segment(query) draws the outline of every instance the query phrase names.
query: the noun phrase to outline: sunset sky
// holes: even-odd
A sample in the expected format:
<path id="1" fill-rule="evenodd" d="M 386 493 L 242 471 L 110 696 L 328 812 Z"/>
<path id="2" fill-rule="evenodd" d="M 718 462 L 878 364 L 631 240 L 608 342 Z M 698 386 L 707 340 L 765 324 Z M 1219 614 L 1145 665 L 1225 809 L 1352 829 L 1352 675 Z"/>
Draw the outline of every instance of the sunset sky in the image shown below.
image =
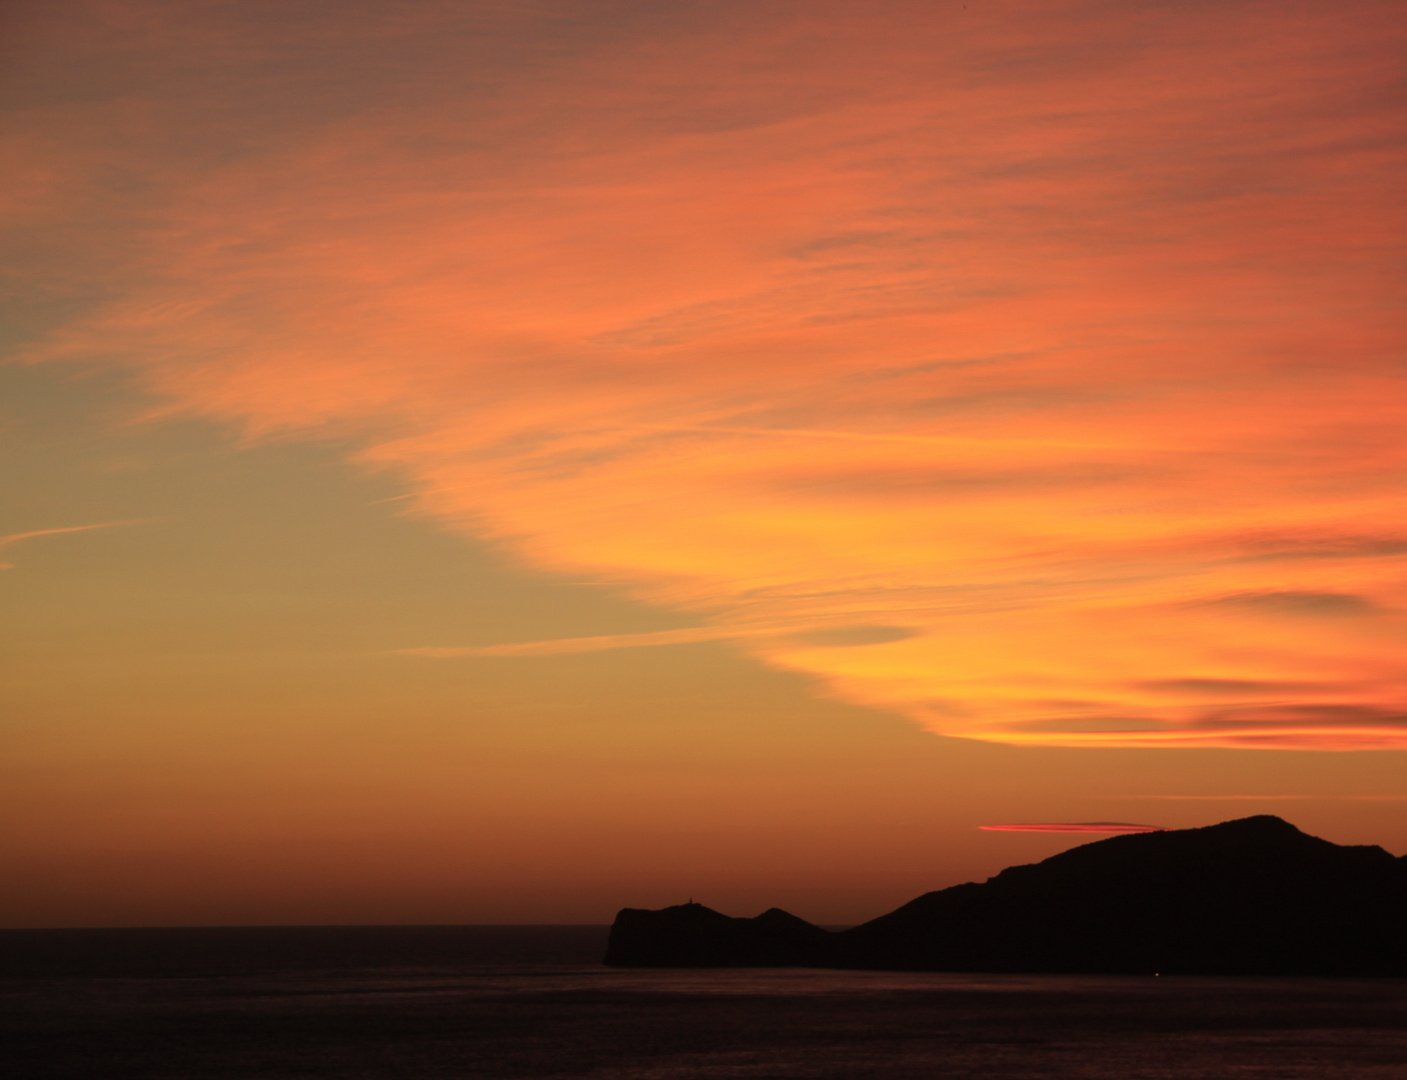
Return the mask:
<path id="1" fill-rule="evenodd" d="M 1400 1 L 648 2 L 641 0 L 15 0 L 0 11 L 3 267 L 0 588 L 5 610 L 0 752 L 0 926 L 394 922 L 608 922 L 617 908 L 697 900 L 742 916 L 775 904 L 822 923 L 857 922 L 936 889 L 1092 840 L 1090 823 L 1182 827 L 1271 812 L 1330 840 L 1407 850 L 1407 13 Z"/>

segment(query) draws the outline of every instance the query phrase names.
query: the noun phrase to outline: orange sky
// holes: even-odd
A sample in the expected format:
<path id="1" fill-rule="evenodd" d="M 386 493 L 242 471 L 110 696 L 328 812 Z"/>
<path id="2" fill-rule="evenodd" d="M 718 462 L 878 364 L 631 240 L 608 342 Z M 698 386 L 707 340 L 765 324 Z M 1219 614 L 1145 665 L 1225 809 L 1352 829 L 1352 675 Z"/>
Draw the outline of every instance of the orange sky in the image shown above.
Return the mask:
<path id="1" fill-rule="evenodd" d="M 13 6 L 4 92 L 15 360 L 38 370 L 111 381 L 109 424 L 214 424 L 233 456 L 304 444 L 333 447 L 351 485 L 374 477 L 407 527 L 449 531 L 524 573 L 608 594 L 639 617 L 410 621 L 374 647 L 414 681 L 531 662 L 551 672 L 649 668 L 664 652 L 722 650 L 762 672 L 799 674 L 815 709 L 858 708 L 940 736 L 1020 747 L 1370 751 L 1407 750 L 1407 542 L 1403 279 L 1407 110 L 1399 85 L 1407 22 L 1398 3 L 1079 3 L 362 4 L 140 2 Z M 7 523 L 0 553 L 16 574 L 40 544 L 117 542 L 126 525 L 66 540 L 50 530 L 143 519 L 138 508 L 73 499 Z M 633 675 L 599 691 L 628 700 Z"/>

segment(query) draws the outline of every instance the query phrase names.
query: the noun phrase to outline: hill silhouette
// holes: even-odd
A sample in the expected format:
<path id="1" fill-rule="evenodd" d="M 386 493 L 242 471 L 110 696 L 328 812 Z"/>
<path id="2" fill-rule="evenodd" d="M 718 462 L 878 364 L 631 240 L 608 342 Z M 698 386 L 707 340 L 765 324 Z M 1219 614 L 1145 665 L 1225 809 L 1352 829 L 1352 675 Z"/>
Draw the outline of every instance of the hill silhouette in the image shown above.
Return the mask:
<path id="1" fill-rule="evenodd" d="M 1407 976 L 1407 861 L 1375 846 L 1341 846 L 1306 834 L 1276 816 L 1244 818 L 1203 828 L 1122 835 L 1077 847 L 1035 864 L 1010 867 L 989 880 L 928 893 L 879 918 L 842 932 L 829 932 L 775 908 L 753 919 L 732 918 L 695 903 L 654 911 L 622 909 L 612 929 L 605 963 L 617 966 L 794 966 L 994 972 Z"/>

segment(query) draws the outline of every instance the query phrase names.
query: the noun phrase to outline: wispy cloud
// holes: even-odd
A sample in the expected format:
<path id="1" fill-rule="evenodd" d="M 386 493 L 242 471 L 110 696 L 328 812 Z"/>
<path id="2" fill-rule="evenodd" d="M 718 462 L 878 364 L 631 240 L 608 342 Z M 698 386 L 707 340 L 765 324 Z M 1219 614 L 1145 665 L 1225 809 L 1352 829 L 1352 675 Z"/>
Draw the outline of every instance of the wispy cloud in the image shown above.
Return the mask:
<path id="1" fill-rule="evenodd" d="M 136 521 L 115 521 L 81 525 L 40 529 L 0 536 L 0 550 L 12 545 L 26 540 L 108 528 L 137 523 Z M 13 569 L 16 564 L 10 563 L 2 563 L 0 569 Z"/>
<path id="2" fill-rule="evenodd" d="M 1279 795 L 1247 794 L 1185 795 L 1119 795 L 1095 796 L 1098 798 L 1124 800 L 1232 802 L 1243 801 L 1307 801 L 1320 800 L 1343 801 L 1407 801 L 1407 795 Z"/>
<path id="3" fill-rule="evenodd" d="M 1337 618 L 1378 614 L 1383 611 L 1380 605 L 1365 597 L 1341 592 L 1298 590 L 1273 590 L 1261 592 L 1240 593 L 1204 601 L 1209 604 L 1278 616 L 1321 618 Z"/>
<path id="4" fill-rule="evenodd" d="M 914 631 L 902 627 L 852 625 L 820 628 L 806 626 L 788 627 L 702 627 L 638 633 L 607 635 L 478 646 L 420 647 L 395 650 L 399 654 L 439 658 L 539 656 L 592 652 L 619 649 L 765 638 L 821 648 L 842 648 L 881 644 L 914 636 Z"/>
<path id="5" fill-rule="evenodd" d="M 104 2 L 60 24 L 90 83 L 120 90 L 27 100 L 12 107 L 18 230 L 48 230 L 13 276 L 57 296 L 92 292 L 91 309 L 54 328 L 28 358 L 122 364 L 178 410 L 240 424 L 252 436 L 333 430 L 362 440 L 359 459 L 405 476 L 423 510 L 541 566 L 612 583 L 710 628 L 420 652 L 432 656 L 515 656 L 723 639 L 950 736 L 1073 746 L 1407 748 L 1401 642 L 1407 630 L 1407 549 L 1400 480 L 1407 455 L 1400 254 L 1406 232 L 1407 105 L 1399 91 L 1407 28 L 1398 3 L 1360 0 L 1269 15 L 1263 4 L 1117 5 L 1083 0 L 1011 5 L 812 3 L 805 11 L 765 1 L 637 18 L 631 6 L 418 5 L 388 40 L 382 15 L 363 5 L 295 35 L 200 4 L 139 24 Z M 905 628 L 856 648 L 829 647 L 814 634 L 856 624 Z M 193 67 L 182 41 L 220 42 Z"/>
<path id="6" fill-rule="evenodd" d="M 96 529 L 108 528 L 132 522 L 118 521 L 120 522 L 109 522 L 34 530 L 30 531 L 0 536 L 0 548 L 17 542 L 33 538 L 88 531 Z"/>
<path id="7" fill-rule="evenodd" d="M 1139 833 L 1164 831 L 1163 827 L 1138 824 L 1103 822 L 1090 822 L 1086 823 L 1039 823 L 984 825 L 978 827 L 986 831 L 1034 832 L 1059 833 L 1101 833 L 1106 834 Z"/>
<path id="8" fill-rule="evenodd" d="M 677 630 L 558 639 L 482 646 L 421 647 L 395 650 L 398 654 L 442 658 L 465 657 L 507 657 L 557 655 L 621 649 L 730 640 L 742 636 L 738 633 L 711 628 L 687 628 Z"/>

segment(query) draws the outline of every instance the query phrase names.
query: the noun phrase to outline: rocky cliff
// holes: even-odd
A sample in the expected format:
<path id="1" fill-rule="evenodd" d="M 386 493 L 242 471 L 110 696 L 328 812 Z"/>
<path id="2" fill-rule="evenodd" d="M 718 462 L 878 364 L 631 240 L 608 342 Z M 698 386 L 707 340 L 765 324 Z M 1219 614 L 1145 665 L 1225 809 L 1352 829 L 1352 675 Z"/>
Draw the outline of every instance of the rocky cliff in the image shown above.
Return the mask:
<path id="1" fill-rule="evenodd" d="M 814 966 L 914 970 L 1114 973 L 1407 976 L 1407 863 L 1378 847 L 1344 847 L 1305 834 L 1277 817 L 1257 816 L 1203 828 L 1119 836 L 1074 848 L 1037 864 L 1012 867 L 989 880 L 932 892 L 866 924 L 833 934 L 775 908 L 753 919 L 731 918 L 694 903 L 654 911 L 623 909 L 613 927 L 605 963 L 621 966 Z"/>

